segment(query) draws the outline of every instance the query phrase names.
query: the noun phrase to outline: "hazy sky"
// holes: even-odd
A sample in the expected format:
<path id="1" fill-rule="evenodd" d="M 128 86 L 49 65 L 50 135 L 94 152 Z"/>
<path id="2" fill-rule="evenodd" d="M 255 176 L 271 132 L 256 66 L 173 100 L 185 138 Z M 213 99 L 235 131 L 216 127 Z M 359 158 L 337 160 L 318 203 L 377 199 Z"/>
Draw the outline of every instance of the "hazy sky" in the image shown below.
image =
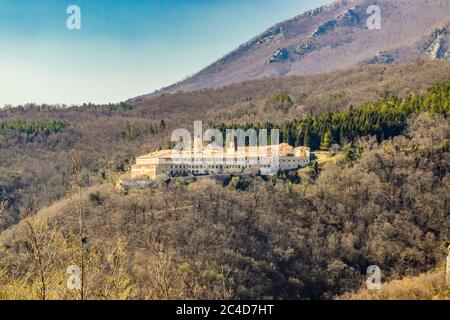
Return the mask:
<path id="1" fill-rule="evenodd" d="M 83 0 L 79 1 L 53 0 L 0 0 L 0 107 L 7 103 L 15 105 L 29 102 L 78 104 L 85 102 L 101 103 L 116 102 L 150 92 L 177 81 L 199 70 L 277 22 L 290 18 L 304 11 L 326 3 L 331 0 Z M 67 7 L 73 4 L 81 8 L 81 30 L 70 30 L 66 29 Z"/>

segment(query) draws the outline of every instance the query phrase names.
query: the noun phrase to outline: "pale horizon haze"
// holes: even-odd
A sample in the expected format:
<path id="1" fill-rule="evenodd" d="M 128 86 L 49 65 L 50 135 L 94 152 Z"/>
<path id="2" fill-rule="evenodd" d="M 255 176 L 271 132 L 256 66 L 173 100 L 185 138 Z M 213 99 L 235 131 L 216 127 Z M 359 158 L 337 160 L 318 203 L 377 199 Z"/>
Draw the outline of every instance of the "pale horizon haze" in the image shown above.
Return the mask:
<path id="1" fill-rule="evenodd" d="M 52 104 L 114 103 L 152 92 L 195 73 L 274 24 L 293 17 L 305 11 L 330 2 L 325 0 L 165 0 L 89 0 L 76 1 L 54 0 L 0 0 L 0 7 L 0 101 L 0 106 L 30 103 Z M 69 16 L 66 12 L 69 5 L 78 5 L 81 10 L 81 30 L 67 30 L 66 21 Z"/>

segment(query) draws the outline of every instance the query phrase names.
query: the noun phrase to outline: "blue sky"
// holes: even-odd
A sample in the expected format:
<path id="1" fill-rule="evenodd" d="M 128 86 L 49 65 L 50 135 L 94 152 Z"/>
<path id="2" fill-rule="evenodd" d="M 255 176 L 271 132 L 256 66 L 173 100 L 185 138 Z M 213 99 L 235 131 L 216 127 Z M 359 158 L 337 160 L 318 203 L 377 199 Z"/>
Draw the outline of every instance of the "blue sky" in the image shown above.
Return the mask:
<path id="1" fill-rule="evenodd" d="M 85 102 L 102 103 L 117 102 L 161 88 L 194 73 L 272 25 L 330 1 L 326 0 L 79 0 L 0 0 L 0 106 L 7 104 L 15 105 L 29 102 L 78 104 Z M 81 8 L 82 29 L 70 31 L 66 27 L 67 7 L 73 4 Z"/>

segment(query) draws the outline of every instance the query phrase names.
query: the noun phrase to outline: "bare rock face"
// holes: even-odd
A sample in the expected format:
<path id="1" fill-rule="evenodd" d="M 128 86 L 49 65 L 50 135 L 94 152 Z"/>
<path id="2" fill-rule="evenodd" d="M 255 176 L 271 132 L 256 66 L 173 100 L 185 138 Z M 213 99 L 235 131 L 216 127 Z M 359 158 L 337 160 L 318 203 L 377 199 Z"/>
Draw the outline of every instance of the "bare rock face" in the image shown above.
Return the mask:
<path id="1" fill-rule="evenodd" d="M 278 48 L 269 59 L 266 64 L 270 64 L 280 62 L 284 62 L 288 60 L 289 58 L 289 53 L 287 49 L 285 48 Z"/>
<path id="2" fill-rule="evenodd" d="M 281 39 L 283 36 L 283 29 L 282 25 L 277 27 L 272 27 L 262 34 L 254 38 L 240 46 L 241 51 L 243 49 L 259 47 L 270 43 L 274 41 L 274 40 Z"/>
<path id="3" fill-rule="evenodd" d="M 324 23 L 318 27 L 310 37 L 311 38 L 317 37 L 318 36 L 323 35 L 330 31 L 335 29 L 337 25 L 337 21 L 333 19 L 334 20 L 329 20 Z"/>
<path id="4" fill-rule="evenodd" d="M 430 55 L 432 59 L 442 60 L 443 59 L 447 56 L 447 46 L 446 42 L 443 38 L 439 38 L 434 45 L 430 50 Z"/>
<path id="5" fill-rule="evenodd" d="M 427 49 L 430 57 L 435 60 L 440 60 L 447 59 L 450 55 L 448 43 L 448 37 L 449 33 L 447 27 L 442 27 L 434 30 L 431 34 L 430 38 L 433 40 L 431 44 Z"/>
<path id="6" fill-rule="evenodd" d="M 152 94 L 136 98 L 140 100 L 150 98 L 155 95 L 208 88 L 215 88 L 243 81 L 266 77 L 278 77 L 288 75 L 302 75 L 315 74 L 365 64 L 382 64 L 405 63 L 419 58 L 426 59 L 446 59 L 450 56 L 449 41 L 450 0 L 377 0 L 376 4 L 380 7 L 382 17 L 380 30 L 369 30 L 366 23 L 368 19 L 367 8 L 374 4 L 374 0 L 340 0 L 302 14 L 276 25 L 242 45 L 192 77 Z"/>

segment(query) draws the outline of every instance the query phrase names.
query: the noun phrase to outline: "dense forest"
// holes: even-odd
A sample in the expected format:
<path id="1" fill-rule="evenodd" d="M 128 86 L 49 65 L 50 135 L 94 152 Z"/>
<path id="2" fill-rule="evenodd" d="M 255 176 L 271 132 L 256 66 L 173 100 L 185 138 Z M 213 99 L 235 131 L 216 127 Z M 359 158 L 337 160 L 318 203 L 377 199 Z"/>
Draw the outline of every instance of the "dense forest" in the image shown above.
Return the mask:
<path id="1" fill-rule="evenodd" d="M 267 122 L 263 124 L 248 123 L 244 125 L 235 125 L 230 128 L 253 129 L 265 128 L 270 130 L 276 128 L 280 130 L 280 140 L 295 146 L 307 146 L 314 150 L 329 150 L 332 144 L 344 145 L 364 136 L 375 136 L 378 142 L 398 135 L 404 131 L 407 124 L 407 120 L 410 116 L 428 112 L 432 115 L 437 114 L 445 114 L 450 112 L 450 81 L 435 84 L 424 97 L 414 94 L 402 99 L 395 97 L 375 103 L 356 108 L 352 106 L 347 111 L 322 113 L 318 115 L 309 115 L 299 120 L 290 121 L 279 124 Z M 292 104 L 291 98 L 287 95 L 278 95 L 270 98 L 270 101 L 278 105 L 288 106 Z M 226 129 L 231 127 L 224 124 L 214 125 L 225 134 Z"/>

